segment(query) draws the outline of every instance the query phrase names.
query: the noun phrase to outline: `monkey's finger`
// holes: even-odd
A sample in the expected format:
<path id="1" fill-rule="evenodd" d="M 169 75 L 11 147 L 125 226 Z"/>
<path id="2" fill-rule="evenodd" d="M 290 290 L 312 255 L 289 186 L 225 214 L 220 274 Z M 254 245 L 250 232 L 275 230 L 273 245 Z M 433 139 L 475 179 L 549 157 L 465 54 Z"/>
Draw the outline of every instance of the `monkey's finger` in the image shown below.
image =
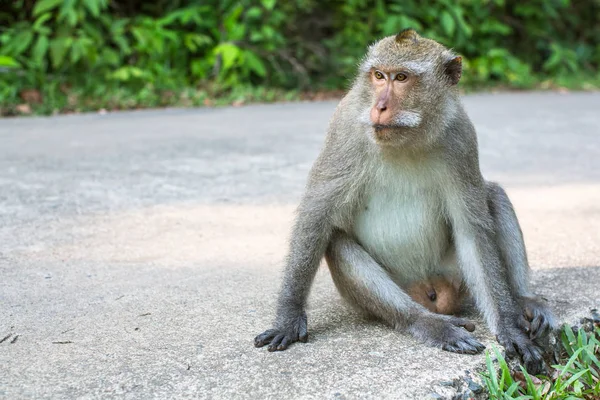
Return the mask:
<path id="1" fill-rule="evenodd" d="M 543 315 L 538 313 L 537 312 L 531 323 L 531 327 L 530 338 L 534 338 L 540 335 L 540 333 L 544 331 L 543 330 L 542 328 L 545 323 L 545 319 Z"/>
<path id="2" fill-rule="evenodd" d="M 275 351 L 280 350 L 278 347 L 284 338 L 286 336 L 283 334 L 277 334 L 272 340 L 268 347 L 268 351 L 271 352 Z M 280 349 L 282 350 L 284 350 L 284 349 Z"/>
<path id="3" fill-rule="evenodd" d="M 517 321 L 517 326 L 521 329 L 526 333 L 530 333 L 531 331 L 531 326 L 530 321 L 527 320 L 524 316 L 520 316 Z"/>
<path id="4" fill-rule="evenodd" d="M 528 320 L 531 321 L 533 320 L 534 316 L 532 309 L 530 307 L 526 307 L 525 312 L 525 314 Z"/>
<path id="5" fill-rule="evenodd" d="M 454 343 L 446 343 L 442 345 L 442 349 L 444 350 L 461 354 L 476 354 L 482 351 L 486 347 L 474 338 L 465 338 L 465 339 L 458 341 Z"/>
<path id="6" fill-rule="evenodd" d="M 532 374 L 536 375 L 542 373 L 544 365 L 543 357 L 543 353 L 541 349 L 531 343 L 532 344 L 527 345 L 523 344 L 521 346 L 517 345 L 519 352 L 523 358 L 523 362 L 527 371 Z"/>
<path id="7" fill-rule="evenodd" d="M 474 338 L 471 337 L 464 340 L 464 344 L 463 345 L 464 347 L 469 349 L 468 355 L 469 354 L 475 354 L 479 353 L 485 349 L 485 345 L 484 345 Z"/>
<path id="8" fill-rule="evenodd" d="M 255 347 L 262 347 L 265 345 L 270 343 L 272 339 L 276 336 L 277 332 L 278 331 L 274 329 L 270 329 L 260 334 L 255 337 L 254 342 Z"/>
<path id="9" fill-rule="evenodd" d="M 505 348 L 505 350 L 507 357 L 515 357 L 517 354 L 517 352 L 514 346 L 510 341 L 506 341 L 503 345 Z"/>
<path id="10" fill-rule="evenodd" d="M 300 335 L 298 339 L 300 342 L 305 343 L 308 341 L 308 332 L 305 331 L 305 332 Z"/>
<path id="11" fill-rule="evenodd" d="M 308 334 L 307 323 L 306 315 L 304 314 L 302 318 L 301 317 L 299 321 L 298 332 L 298 340 L 301 342 L 307 342 L 308 338 Z"/>
<path id="12" fill-rule="evenodd" d="M 543 314 L 539 314 L 532 324 L 532 328 L 530 336 L 531 339 L 536 339 L 543 335 L 544 332 L 549 329 L 550 324 L 549 322 Z"/>
<path id="13" fill-rule="evenodd" d="M 291 338 L 285 336 L 282 340 L 280 344 L 277 346 L 277 350 L 280 351 L 287 349 L 288 347 L 292 342 Z"/>

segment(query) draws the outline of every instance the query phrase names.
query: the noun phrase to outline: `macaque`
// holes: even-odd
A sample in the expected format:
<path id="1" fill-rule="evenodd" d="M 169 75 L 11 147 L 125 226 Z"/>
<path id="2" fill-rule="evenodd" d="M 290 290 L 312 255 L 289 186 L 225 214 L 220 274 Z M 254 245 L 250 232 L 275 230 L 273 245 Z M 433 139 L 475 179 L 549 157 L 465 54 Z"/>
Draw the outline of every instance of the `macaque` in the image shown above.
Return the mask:
<path id="1" fill-rule="evenodd" d="M 498 184 L 484 180 L 480 170 L 476 131 L 462 105 L 457 87 L 462 73 L 462 58 L 444 46 L 409 29 L 381 40 L 370 46 L 351 88 L 334 113 L 323 149 L 312 168 L 294 225 L 273 327 L 255 337 L 255 347 L 268 346 L 268 351 L 283 351 L 295 342 L 308 340 L 306 301 L 321 258 L 325 258 L 338 292 L 353 306 L 430 345 L 452 352 L 474 354 L 484 350 L 484 345 L 472 334 L 473 322 L 453 314 L 463 301 L 452 282 L 459 282 L 481 313 L 487 325 L 509 355 L 520 354 L 529 373 L 539 373 L 543 367 L 543 350 L 537 339 L 555 326 L 552 312 L 530 290 L 529 267 L 520 226 L 507 194 Z M 435 311 L 423 298 L 431 288 L 436 296 Z M 408 289 L 412 282 L 421 282 L 424 286 Z M 448 278 L 446 283 L 436 280 L 441 274 Z"/>

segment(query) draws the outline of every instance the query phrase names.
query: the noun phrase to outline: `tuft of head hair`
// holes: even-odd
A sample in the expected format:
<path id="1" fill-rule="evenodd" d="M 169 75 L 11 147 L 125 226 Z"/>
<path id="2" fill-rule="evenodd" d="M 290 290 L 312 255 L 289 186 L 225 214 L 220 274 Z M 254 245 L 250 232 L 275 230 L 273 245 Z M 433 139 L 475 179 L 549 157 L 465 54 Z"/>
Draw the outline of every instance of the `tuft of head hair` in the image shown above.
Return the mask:
<path id="1" fill-rule="evenodd" d="M 418 33 L 413 29 L 411 28 L 407 28 L 398 33 L 395 38 L 395 41 L 399 43 L 408 42 L 416 43 L 419 41 L 420 37 Z"/>

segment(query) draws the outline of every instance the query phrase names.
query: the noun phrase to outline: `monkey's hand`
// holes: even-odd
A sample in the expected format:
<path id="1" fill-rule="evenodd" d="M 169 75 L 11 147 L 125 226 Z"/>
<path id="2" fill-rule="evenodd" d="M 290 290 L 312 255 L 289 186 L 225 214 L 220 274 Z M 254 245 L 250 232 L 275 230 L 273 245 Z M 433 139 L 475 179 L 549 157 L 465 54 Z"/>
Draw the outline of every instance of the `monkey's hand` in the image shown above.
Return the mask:
<path id="1" fill-rule="evenodd" d="M 423 313 L 419 318 L 408 327 L 409 332 L 416 338 L 424 342 L 429 345 L 442 348 L 444 350 L 464 354 L 477 354 L 483 350 L 485 346 L 475 339 L 469 332 L 474 331 L 475 327 L 473 323 L 466 319 L 435 314 Z"/>
<path id="2" fill-rule="evenodd" d="M 307 343 L 308 337 L 306 312 L 301 312 L 301 314 L 292 318 L 288 318 L 282 323 L 277 323 L 278 327 L 266 331 L 256 336 L 254 342 L 255 347 L 262 347 L 268 344 L 268 350 L 269 352 L 286 350 L 290 344 L 298 341 Z"/>
<path id="3" fill-rule="evenodd" d="M 535 296 L 537 297 L 522 297 L 521 301 L 523 305 L 524 312 L 523 316 L 520 320 L 520 326 L 527 334 L 528 332 L 530 338 L 535 340 L 543 336 L 553 330 L 557 327 L 556 321 L 552 313 L 549 309 L 546 302 L 543 298 Z"/>
<path id="4" fill-rule="evenodd" d="M 514 326 L 514 322 L 510 325 L 509 321 L 506 326 L 503 327 L 497 337 L 498 342 L 505 347 L 507 357 L 513 357 L 517 355 L 520 355 L 528 372 L 535 375 L 542 373 L 544 370 L 543 350 L 518 326 Z"/>

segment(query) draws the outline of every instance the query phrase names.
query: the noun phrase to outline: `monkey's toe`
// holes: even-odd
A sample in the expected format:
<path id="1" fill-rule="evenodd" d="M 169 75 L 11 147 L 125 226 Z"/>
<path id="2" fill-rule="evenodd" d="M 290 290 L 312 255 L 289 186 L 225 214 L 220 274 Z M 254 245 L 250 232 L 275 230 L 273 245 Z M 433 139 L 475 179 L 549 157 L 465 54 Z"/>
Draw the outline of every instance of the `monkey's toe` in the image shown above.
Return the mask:
<path id="1" fill-rule="evenodd" d="M 260 334 L 255 337 L 254 342 L 255 347 L 262 347 L 267 344 L 269 344 L 272 340 L 277 334 L 277 330 L 273 329 L 270 329 Z"/>
<path id="2" fill-rule="evenodd" d="M 277 334 L 271 341 L 267 349 L 271 352 L 276 351 L 281 351 L 286 349 L 287 345 L 284 346 L 283 343 L 285 339 L 285 335 L 283 334 Z"/>
<path id="3" fill-rule="evenodd" d="M 482 351 L 486 347 L 463 328 L 471 327 L 472 323 L 466 319 L 454 317 L 444 317 L 437 315 L 426 315 L 416 321 L 409 327 L 409 331 L 415 338 L 420 339 L 432 346 L 441 348 L 446 351 L 464 354 L 476 354 Z"/>
<path id="4" fill-rule="evenodd" d="M 517 355 L 520 355 L 526 370 L 530 373 L 536 375 L 542 373 L 545 365 L 543 356 L 544 352 L 536 343 L 520 330 L 516 329 L 511 329 L 497 336 L 499 343 L 505 347 L 507 357 L 513 357 Z"/>
<path id="5" fill-rule="evenodd" d="M 254 340 L 255 347 L 261 347 L 268 345 L 267 349 L 271 352 L 285 350 L 293 343 L 298 341 L 303 342 L 307 342 L 308 338 L 307 321 L 305 313 L 302 314 L 295 318 L 289 319 L 285 325 L 281 327 L 270 329 L 256 336 Z"/>
<path id="6" fill-rule="evenodd" d="M 523 362 L 527 371 L 532 374 L 537 375 L 543 373 L 545 368 L 544 367 L 545 365 L 543 357 L 543 351 L 539 347 L 533 346 L 528 346 L 523 349 L 519 348 L 519 352 L 520 352 L 522 356 Z"/>
<path id="7" fill-rule="evenodd" d="M 555 329 L 556 327 L 556 323 L 553 315 L 548 308 L 545 302 L 538 298 L 528 298 L 525 305 L 524 316 L 528 323 L 529 330 L 524 329 L 531 339 L 536 339 Z"/>
<path id="8" fill-rule="evenodd" d="M 462 354 L 477 354 L 484 350 L 485 346 L 478 341 L 472 337 L 467 337 L 469 338 L 464 338 L 455 342 L 442 345 L 443 350 L 457 353 Z"/>
<path id="9" fill-rule="evenodd" d="M 536 339 L 543 336 L 547 333 L 551 331 L 556 328 L 556 324 L 553 315 L 547 310 L 538 310 L 533 311 L 533 317 L 530 323 L 531 329 L 529 333 L 531 339 Z"/>

